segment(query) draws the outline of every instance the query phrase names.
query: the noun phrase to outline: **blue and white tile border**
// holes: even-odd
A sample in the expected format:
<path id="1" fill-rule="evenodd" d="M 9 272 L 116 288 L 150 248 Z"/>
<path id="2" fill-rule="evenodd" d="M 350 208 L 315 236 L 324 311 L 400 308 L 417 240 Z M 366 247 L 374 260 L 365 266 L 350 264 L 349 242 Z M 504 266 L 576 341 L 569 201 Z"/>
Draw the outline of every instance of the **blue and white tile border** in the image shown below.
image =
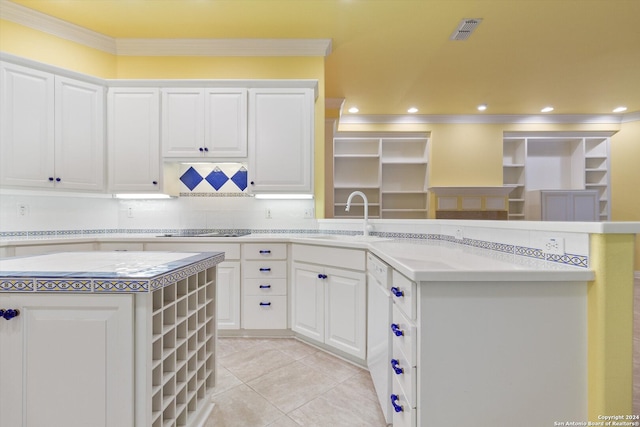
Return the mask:
<path id="1" fill-rule="evenodd" d="M 224 253 L 220 253 L 213 256 L 209 256 L 204 260 L 194 262 L 172 271 L 147 278 L 123 278 L 95 277 L 66 277 L 56 277 L 52 274 L 40 277 L 0 277 L 0 292 L 45 292 L 68 293 L 147 293 L 160 289 L 215 266 L 224 260 Z M 101 274 L 98 276 L 105 276 L 109 274 Z"/>
<path id="2" fill-rule="evenodd" d="M 217 232 L 230 234 L 237 233 L 299 235 L 311 234 L 354 235 L 362 233 L 350 230 L 285 229 L 158 229 L 99 229 L 96 230 L 31 231 L 0 232 L 0 239 L 9 239 L 24 238 L 38 240 L 38 239 L 92 236 L 103 234 L 107 235 L 124 234 L 130 235 L 135 234 L 156 236 L 179 233 L 186 235 L 213 232 Z M 383 238 L 409 240 L 433 240 L 444 241 L 494 251 L 547 261 L 560 264 L 585 268 L 589 268 L 589 256 L 569 253 L 562 255 L 545 253 L 542 249 L 494 241 L 473 239 L 468 238 L 458 239 L 451 235 L 434 233 L 378 232 L 373 231 L 371 235 Z"/>

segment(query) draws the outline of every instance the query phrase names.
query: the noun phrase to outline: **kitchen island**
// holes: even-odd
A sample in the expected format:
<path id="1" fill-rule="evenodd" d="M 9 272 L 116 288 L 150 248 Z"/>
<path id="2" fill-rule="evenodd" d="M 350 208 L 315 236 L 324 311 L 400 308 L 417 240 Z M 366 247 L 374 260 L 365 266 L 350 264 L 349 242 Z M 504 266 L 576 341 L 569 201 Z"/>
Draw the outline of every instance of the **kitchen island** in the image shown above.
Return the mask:
<path id="1" fill-rule="evenodd" d="M 96 426 L 115 427 L 138 426 L 201 426 L 212 409 L 210 394 L 215 382 L 215 356 L 216 322 L 215 318 L 216 266 L 225 259 L 223 253 L 143 252 L 75 252 L 0 259 L 0 349 L 0 427 L 65 426 Z"/>

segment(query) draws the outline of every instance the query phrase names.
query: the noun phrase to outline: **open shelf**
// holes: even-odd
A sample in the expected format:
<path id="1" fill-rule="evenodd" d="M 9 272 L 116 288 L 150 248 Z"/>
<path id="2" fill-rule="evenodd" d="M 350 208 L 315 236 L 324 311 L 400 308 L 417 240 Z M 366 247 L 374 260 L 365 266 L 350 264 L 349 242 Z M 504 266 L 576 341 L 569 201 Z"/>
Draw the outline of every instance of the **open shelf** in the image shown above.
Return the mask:
<path id="1" fill-rule="evenodd" d="M 152 307 L 151 322 L 152 336 L 149 361 L 148 365 L 151 395 L 151 426 L 183 426 L 188 424 L 208 402 L 206 397 L 214 385 L 215 371 L 214 357 L 215 351 L 215 290 L 216 268 L 210 268 L 158 290 L 154 291 L 150 296 Z"/>
<path id="2" fill-rule="evenodd" d="M 515 187 L 509 196 L 509 219 L 526 219 L 527 206 L 530 202 L 527 195 L 531 192 L 537 190 L 599 190 L 600 220 L 607 221 L 610 217 L 610 196 L 609 138 L 605 136 L 551 132 L 535 132 L 528 135 L 516 136 L 515 132 L 503 137 L 503 185 Z"/>
<path id="3" fill-rule="evenodd" d="M 354 191 L 364 191 L 369 203 L 369 218 L 427 218 L 428 137 L 424 134 L 403 133 L 362 134 L 354 131 L 353 135 L 342 134 L 334 138 L 334 201 L 333 218 L 361 218 L 365 212 L 360 200 L 355 201 L 350 212 L 343 211 L 349 194 Z"/>

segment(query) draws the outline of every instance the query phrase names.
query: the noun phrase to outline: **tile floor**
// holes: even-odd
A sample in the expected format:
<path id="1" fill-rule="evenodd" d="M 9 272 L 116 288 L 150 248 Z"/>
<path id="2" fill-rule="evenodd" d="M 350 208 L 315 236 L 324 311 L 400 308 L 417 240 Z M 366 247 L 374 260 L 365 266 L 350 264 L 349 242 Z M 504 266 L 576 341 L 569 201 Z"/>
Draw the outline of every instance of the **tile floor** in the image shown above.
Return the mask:
<path id="1" fill-rule="evenodd" d="M 213 412 L 207 422 L 206 427 L 250 427 L 343 426 L 386 427 L 368 371 L 292 338 L 218 338 L 217 357 L 217 384 L 213 398 L 215 405 Z"/>
<path id="2" fill-rule="evenodd" d="M 219 338 L 218 343 L 218 383 L 213 399 L 216 405 L 205 427 L 286 427 L 307 426 L 382 427 L 386 426 L 378 404 L 369 373 L 365 370 L 294 339 L 286 338 L 262 339 L 238 338 Z M 640 414 L 640 278 L 634 281 L 633 414 Z"/>

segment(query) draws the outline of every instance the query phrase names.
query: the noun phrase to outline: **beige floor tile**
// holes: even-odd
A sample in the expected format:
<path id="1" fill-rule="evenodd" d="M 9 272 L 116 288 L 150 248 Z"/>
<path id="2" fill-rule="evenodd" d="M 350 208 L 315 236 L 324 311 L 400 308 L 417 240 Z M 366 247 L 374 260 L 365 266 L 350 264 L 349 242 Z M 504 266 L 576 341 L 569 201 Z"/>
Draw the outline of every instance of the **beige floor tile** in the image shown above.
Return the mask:
<path id="1" fill-rule="evenodd" d="M 243 383 L 228 370 L 221 365 L 217 363 L 216 370 L 216 385 L 213 391 L 213 395 L 224 392 Z"/>
<path id="2" fill-rule="evenodd" d="M 283 417 L 284 414 L 253 390 L 246 385 L 242 384 L 215 396 L 212 399 L 215 405 L 211 415 L 204 427 L 264 427 Z"/>
<path id="3" fill-rule="evenodd" d="M 368 371 L 362 370 L 362 371 L 343 382 L 339 384 L 336 388 L 343 391 L 345 396 L 350 396 L 353 394 L 359 394 L 364 397 L 377 403 L 378 401 L 377 395 L 375 391 L 375 387 Z"/>
<path id="4" fill-rule="evenodd" d="M 272 346 L 272 339 L 252 338 L 245 338 L 225 337 L 223 338 L 218 338 L 216 350 L 216 356 L 221 357 L 235 352 L 247 350 L 259 346 L 263 348 Z"/>
<path id="5" fill-rule="evenodd" d="M 345 395 L 339 387 L 335 387 L 326 393 L 291 412 L 286 414 L 299 424 L 304 426 L 323 427 L 385 427 L 386 423 L 378 404 L 359 394 Z"/>
<path id="6" fill-rule="evenodd" d="M 294 363 L 273 371 L 247 383 L 246 384 L 266 398 L 283 412 L 287 413 L 317 397 L 335 386 L 337 382 L 319 371 L 300 362 Z"/>
<path id="7" fill-rule="evenodd" d="M 337 357 L 331 355 L 322 351 L 317 352 L 300 360 L 301 362 L 308 366 L 315 368 L 339 382 L 344 381 L 364 370 L 356 366 Z"/>
<path id="8" fill-rule="evenodd" d="M 280 418 L 267 426 L 268 427 L 299 427 L 300 425 L 287 416 L 282 416 L 284 417 Z"/>
<path id="9" fill-rule="evenodd" d="M 297 360 L 301 359 L 305 357 L 316 353 L 320 351 L 320 350 L 312 346 L 306 344 L 295 339 L 274 339 L 271 343 L 273 347 L 279 350 Z"/>
<path id="10" fill-rule="evenodd" d="M 256 346 L 248 348 L 244 351 L 239 351 L 225 355 L 219 358 L 219 363 L 230 371 L 232 374 L 245 383 L 286 365 L 294 362 L 294 359 L 280 351 L 269 347 L 265 348 L 261 346 Z"/>

